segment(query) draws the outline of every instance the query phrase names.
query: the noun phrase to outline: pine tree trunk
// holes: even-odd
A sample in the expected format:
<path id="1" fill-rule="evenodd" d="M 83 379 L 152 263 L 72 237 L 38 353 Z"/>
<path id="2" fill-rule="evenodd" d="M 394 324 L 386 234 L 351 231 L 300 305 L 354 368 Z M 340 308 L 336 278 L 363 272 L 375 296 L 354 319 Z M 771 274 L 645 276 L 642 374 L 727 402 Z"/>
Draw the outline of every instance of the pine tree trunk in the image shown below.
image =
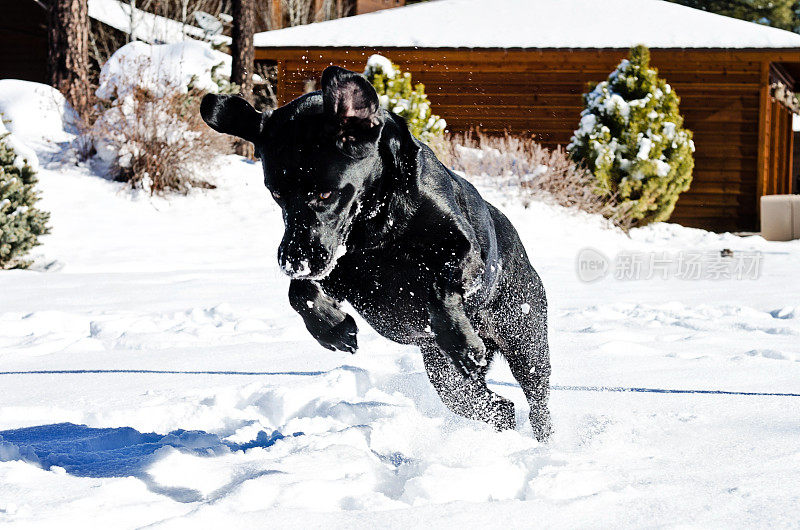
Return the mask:
<path id="1" fill-rule="evenodd" d="M 268 29 L 270 30 L 281 29 L 284 27 L 283 21 L 284 15 L 283 4 L 281 0 L 269 0 L 270 4 L 271 25 Z"/>
<path id="2" fill-rule="evenodd" d="M 240 86 L 240 95 L 252 103 L 253 99 L 254 45 L 253 40 L 255 21 L 254 0 L 233 0 L 232 5 L 233 26 L 232 31 L 232 44 L 231 48 L 232 62 L 231 81 Z M 236 153 L 250 158 L 254 155 L 252 145 L 246 141 L 238 141 L 235 145 Z"/>
<path id="3" fill-rule="evenodd" d="M 51 85 L 60 90 L 75 109 L 82 114 L 89 108 L 88 55 L 88 42 L 89 28 L 87 0 L 52 0 L 48 23 L 49 45 L 49 78 Z"/>
<path id="4" fill-rule="evenodd" d="M 232 9 L 233 20 L 231 53 L 232 57 L 232 68 L 231 81 L 240 86 L 240 93 L 246 99 L 252 102 L 253 94 L 253 85 L 252 76 L 254 69 L 254 51 L 253 38 L 255 22 L 255 13 L 253 0 L 233 0 Z"/>

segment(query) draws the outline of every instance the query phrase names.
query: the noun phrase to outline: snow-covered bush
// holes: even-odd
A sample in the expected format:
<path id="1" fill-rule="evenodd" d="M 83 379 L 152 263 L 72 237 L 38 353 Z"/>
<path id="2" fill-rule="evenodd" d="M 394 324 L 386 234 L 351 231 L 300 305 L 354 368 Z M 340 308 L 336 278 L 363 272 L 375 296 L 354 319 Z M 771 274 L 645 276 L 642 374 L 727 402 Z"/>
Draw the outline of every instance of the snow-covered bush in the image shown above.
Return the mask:
<path id="1" fill-rule="evenodd" d="M 17 154 L 21 155 L 20 149 L 30 148 L 36 145 L 71 142 L 73 133 L 77 132 L 81 123 L 79 117 L 59 91 L 51 86 L 35 82 L 13 79 L 0 79 L 0 112 L 7 128 L 13 135 L 7 138 L 13 142 L 16 137 L 22 145 L 15 147 Z M 28 162 L 33 165 L 35 156 L 32 151 Z"/>
<path id="2" fill-rule="evenodd" d="M 454 170 L 463 173 L 471 180 L 477 180 L 488 186 L 504 188 L 519 196 L 526 207 L 533 200 L 539 200 L 577 209 L 591 213 L 605 214 L 616 223 L 624 226 L 626 220 L 612 216 L 606 201 L 593 191 L 594 176 L 584 167 L 574 162 L 566 152 L 560 148 L 553 150 L 545 148 L 530 137 L 505 136 L 492 136 L 472 132 L 462 135 L 446 135 L 442 140 L 434 142 L 432 147 L 441 161 Z"/>
<path id="3" fill-rule="evenodd" d="M 679 112 L 679 98 L 666 81 L 658 77 L 656 69 L 650 68 L 649 50 L 642 45 L 631 48 L 629 59 L 623 60 L 608 78 L 583 97 L 587 108 L 582 112 L 579 130 L 575 131 L 568 149 L 574 159 L 585 163 L 595 176 L 597 192 L 614 205 L 615 212 L 631 219 L 633 225 L 639 226 L 669 219 L 680 193 L 689 188 L 692 178 L 694 145 L 691 132 L 683 128 L 683 119 Z"/>
<path id="4" fill-rule="evenodd" d="M 30 264 L 23 257 L 29 250 L 39 244 L 38 237 L 48 232 L 49 213 L 37 209 L 34 205 L 40 198 L 35 189 L 37 181 L 34 167 L 36 158 L 30 159 L 26 156 L 16 153 L 9 139 L 10 135 L 0 121 L 0 269 L 23 268 Z"/>
<path id="5" fill-rule="evenodd" d="M 425 93 L 424 85 L 420 82 L 412 86 L 411 73 L 400 71 L 399 67 L 383 56 L 374 55 L 369 58 L 364 74 L 375 88 L 378 94 L 381 106 L 404 118 L 412 134 L 424 142 L 427 142 L 442 135 L 447 125 L 445 120 L 436 115 L 432 114 L 430 103 Z"/>
<path id="6" fill-rule="evenodd" d="M 209 187 L 205 177 L 217 155 L 231 147 L 228 140 L 210 130 L 202 121 L 199 111 L 200 100 L 206 92 L 229 92 L 235 89 L 219 73 L 221 57 L 204 43 L 188 41 L 170 45 L 150 45 L 140 42 L 132 42 L 117 51 L 102 68 L 99 87 L 96 92 L 99 102 L 99 115 L 89 131 L 98 157 L 105 162 L 116 178 L 153 192 L 172 191 L 186 192 L 192 186 Z"/>

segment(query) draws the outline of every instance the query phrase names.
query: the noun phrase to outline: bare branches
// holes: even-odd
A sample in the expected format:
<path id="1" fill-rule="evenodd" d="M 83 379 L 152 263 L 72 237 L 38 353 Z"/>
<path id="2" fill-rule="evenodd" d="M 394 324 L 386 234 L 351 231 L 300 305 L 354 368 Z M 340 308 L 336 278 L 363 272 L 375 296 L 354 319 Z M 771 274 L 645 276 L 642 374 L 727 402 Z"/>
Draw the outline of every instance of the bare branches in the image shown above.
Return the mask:
<path id="1" fill-rule="evenodd" d="M 595 214 L 604 215 L 615 225 L 627 231 L 633 224 L 624 211 L 613 209 L 607 195 L 598 194 L 594 176 L 585 168 L 575 163 L 563 149 L 550 150 L 535 142 L 532 137 L 505 136 L 490 136 L 473 131 L 462 135 L 450 135 L 432 144 L 431 148 L 447 166 L 489 186 L 504 189 L 519 196 L 525 207 L 533 200 L 545 201 Z"/>

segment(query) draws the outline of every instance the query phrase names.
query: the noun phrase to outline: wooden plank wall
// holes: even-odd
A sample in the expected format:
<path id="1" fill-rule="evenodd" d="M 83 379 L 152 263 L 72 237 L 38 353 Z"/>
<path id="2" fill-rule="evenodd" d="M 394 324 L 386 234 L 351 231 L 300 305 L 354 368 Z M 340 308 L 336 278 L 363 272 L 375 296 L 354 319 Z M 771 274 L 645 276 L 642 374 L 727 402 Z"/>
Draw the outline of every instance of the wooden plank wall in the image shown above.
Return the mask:
<path id="1" fill-rule="evenodd" d="M 414 81 L 423 82 L 435 112 L 446 119 L 450 130 L 456 132 L 478 127 L 488 133 L 502 133 L 505 129 L 517 134 L 532 134 L 547 147 L 566 146 L 578 123 L 587 84 L 604 80 L 626 54 L 626 50 L 569 51 L 565 50 L 519 51 L 356 49 L 274 50 L 257 50 L 256 58 L 278 60 L 281 73 L 278 89 L 280 101 L 284 103 L 302 94 L 308 80 L 318 79 L 325 66 L 335 64 L 361 72 L 370 53 L 381 53 L 412 73 Z M 687 225 L 716 230 L 757 230 L 759 113 L 764 57 L 757 53 L 734 52 L 652 50 L 652 63 L 679 94 L 686 127 L 694 132 L 696 162 L 692 187 L 680 199 L 671 220 Z M 786 164 L 785 150 L 771 151 L 768 156 L 779 164 Z"/>

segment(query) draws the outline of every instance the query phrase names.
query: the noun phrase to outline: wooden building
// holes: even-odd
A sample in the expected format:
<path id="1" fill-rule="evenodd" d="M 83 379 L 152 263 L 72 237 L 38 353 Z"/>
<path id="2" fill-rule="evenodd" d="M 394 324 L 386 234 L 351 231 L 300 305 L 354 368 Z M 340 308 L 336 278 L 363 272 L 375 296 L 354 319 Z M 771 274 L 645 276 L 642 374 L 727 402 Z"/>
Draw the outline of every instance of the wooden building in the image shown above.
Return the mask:
<path id="1" fill-rule="evenodd" d="M 334 64 L 361 71 L 371 53 L 381 53 L 412 73 L 414 80 L 424 83 L 435 112 L 447 120 L 451 132 L 477 127 L 491 133 L 534 134 L 541 143 L 550 147 L 567 144 L 578 123 L 587 84 L 604 80 L 626 54 L 631 45 L 642 43 L 651 47 L 652 64 L 679 94 L 686 127 L 694 132 L 696 163 L 692 188 L 681 196 L 672 218 L 676 223 L 716 230 L 757 230 L 760 195 L 792 192 L 793 171 L 792 111 L 787 98 L 800 78 L 800 35 L 655 0 L 493 0 L 444 0 L 256 35 L 256 60 L 278 65 L 277 95 L 282 104 L 300 95 L 317 80 L 325 65 Z"/>
<path id="2" fill-rule="evenodd" d="M 48 78 L 47 66 L 48 61 L 47 11 L 40 3 L 29 0 L 23 0 L 16 2 L 9 2 L 3 6 L 3 14 L 0 23 L 0 79 L 7 78 L 20 79 L 46 83 Z"/>

